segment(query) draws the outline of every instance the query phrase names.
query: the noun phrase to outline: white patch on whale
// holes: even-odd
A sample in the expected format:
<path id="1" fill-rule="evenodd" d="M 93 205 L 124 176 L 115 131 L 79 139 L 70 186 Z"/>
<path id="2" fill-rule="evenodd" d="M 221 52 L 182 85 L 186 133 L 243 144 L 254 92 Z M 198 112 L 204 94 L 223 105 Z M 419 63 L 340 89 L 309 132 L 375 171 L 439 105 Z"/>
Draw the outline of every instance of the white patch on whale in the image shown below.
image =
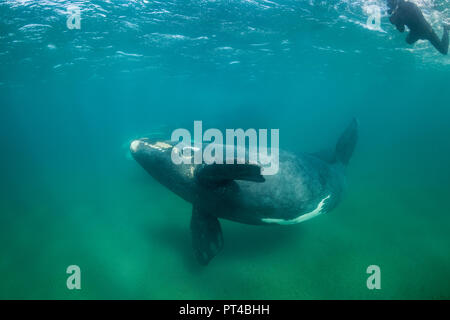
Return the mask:
<path id="1" fill-rule="evenodd" d="M 130 146 L 131 151 L 132 149 L 132 152 L 136 152 L 139 146 L 140 142 L 139 140 L 136 140 L 132 141 L 132 142 Z"/>
<path id="2" fill-rule="evenodd" d="M 150 147 L 155 149 L 162 150 L 171 148 L 171 145 L 163 142 L 158 142 L 154 144 L 145 143 L 147 144 L 146 145 Z"/>
<path id="3" fill-rule="evenodd" d="M 330 198 L 331 195 L 328 195 L 328 196 L 321 200 L 317 207 L 312 211 L 308 213 L 301 215 L 296 218 L 288 220 L 281 219 L 263 218 L 262 221 L 266 223 L 273 223 L 283 225 L 287 225 L 300 223 L 315 217 L 321 214 L 325 201 Z"/>
<path id="4" fill-rule="evenodd" d="M 135 140 L 131 143 L 130 148 L 133 152 L 136 152 L 140 144 L 142 144 L 148 147 L 162 151 L 163 151 L 172 147 L 171 145 L 163 142 L 158 142 L 154 144 L 151 144 L 145 141 L 139 140 Z"/>

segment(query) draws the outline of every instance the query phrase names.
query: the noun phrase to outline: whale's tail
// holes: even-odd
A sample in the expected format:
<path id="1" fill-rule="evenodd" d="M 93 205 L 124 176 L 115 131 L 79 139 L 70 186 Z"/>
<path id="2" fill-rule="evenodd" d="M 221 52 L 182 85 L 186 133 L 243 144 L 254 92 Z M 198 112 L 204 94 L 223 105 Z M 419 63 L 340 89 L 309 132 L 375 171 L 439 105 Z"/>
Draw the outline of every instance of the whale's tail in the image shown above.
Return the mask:
<path id="1" fill-rule="evenodd" d="M 347 165 L 352 155 L 356 145 L 358 138 L 358 128 L 359 124 L 356 118 L 354 118 L 343 133 L 341 135 L 336 145 L 335 151 L 334 162 L 341 163 Z"/>

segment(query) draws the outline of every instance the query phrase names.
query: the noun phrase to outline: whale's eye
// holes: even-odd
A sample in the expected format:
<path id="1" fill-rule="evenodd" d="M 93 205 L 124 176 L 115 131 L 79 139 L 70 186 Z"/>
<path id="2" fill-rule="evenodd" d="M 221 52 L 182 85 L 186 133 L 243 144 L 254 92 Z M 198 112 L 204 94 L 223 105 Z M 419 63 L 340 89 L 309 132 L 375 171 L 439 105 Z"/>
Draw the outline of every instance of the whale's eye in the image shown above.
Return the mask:
<path id="1" fill-rule="evenodd" d="M 182 152 L 181 156 L 185 158 L 187 158 L 189 159 L 193 157 L 193 152 L 191 151 L 194 151 L 195 152 L 197 148 L 194 148 L 190 146 L 186 146 L 182 148 Z"/>

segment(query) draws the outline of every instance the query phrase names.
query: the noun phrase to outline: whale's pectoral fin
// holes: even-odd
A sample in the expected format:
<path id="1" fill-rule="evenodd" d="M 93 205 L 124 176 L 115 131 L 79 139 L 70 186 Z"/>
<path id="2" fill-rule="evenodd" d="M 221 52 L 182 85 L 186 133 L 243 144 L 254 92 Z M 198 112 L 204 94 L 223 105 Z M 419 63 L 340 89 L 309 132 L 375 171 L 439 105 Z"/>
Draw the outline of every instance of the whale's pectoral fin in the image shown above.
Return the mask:
<path id="1" fill-rule="evenodd" d="M 234 180 L 243 180 L 257 182 L 264 182 L 265 180 L 261 173 L 261 167 L 256 164 L 248 164 L 250 163 L 240 164 L 236 163 L 232 164 L 218 164 L 215 163 L 211 164 L 206 164 L 199 166 L 196 170 L 195 175 L 198 181 L 203 184 L 210 185 L 220 185 L 228 182 Z"/>
<path id="2" fill-rule="evenodd" d="M 356 145 L 358 138 L 358 121 L 354 118 L 342 134 L 339 139 L 336 145 L 335 152 L 335 161 L 342 163 L 345 165 L 347 165 L 352 155 Z"/>
<path id="3" fill-rule="evenodd" d="M 334 163 L 336 159 L 335 150 L 331 149 L 324 149 L 317 152 L 310 154 L 313 156 L 320 159 L 325 162 L 332 163 Z"/>
<path id="4" fill-rule="evenodd" d="M 199 263 L 203 265 L 207 265 L 211 259 L 219 253 L 223 247 L 223 237 L 220 223 L 216 217 L 201 209 L 194 204 L 191 219 L 191 224 L 192 242 L 195 255 Z"/>

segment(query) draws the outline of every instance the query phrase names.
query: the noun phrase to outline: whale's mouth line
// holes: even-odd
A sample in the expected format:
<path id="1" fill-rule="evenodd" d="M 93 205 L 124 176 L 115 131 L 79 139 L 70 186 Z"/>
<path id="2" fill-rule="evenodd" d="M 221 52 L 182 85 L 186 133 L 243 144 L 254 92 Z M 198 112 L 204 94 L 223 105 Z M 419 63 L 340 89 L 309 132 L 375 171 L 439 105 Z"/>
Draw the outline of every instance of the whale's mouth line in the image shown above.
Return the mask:
<path id="1" fill-rule="evenodd" d="M 263 222 L 272 224 L 287 225 L 295 224 L 306 221 L 315 217 L 323 213 L 322 210 L 326 200 L 330 198 L 331 196 L 330 194 L 323 199 L 319 202 L 318 206 L 312 211 L 301 215 L 296 218 L 288 220 L 281 219 L 265 218 L 262 219 Z"/>

